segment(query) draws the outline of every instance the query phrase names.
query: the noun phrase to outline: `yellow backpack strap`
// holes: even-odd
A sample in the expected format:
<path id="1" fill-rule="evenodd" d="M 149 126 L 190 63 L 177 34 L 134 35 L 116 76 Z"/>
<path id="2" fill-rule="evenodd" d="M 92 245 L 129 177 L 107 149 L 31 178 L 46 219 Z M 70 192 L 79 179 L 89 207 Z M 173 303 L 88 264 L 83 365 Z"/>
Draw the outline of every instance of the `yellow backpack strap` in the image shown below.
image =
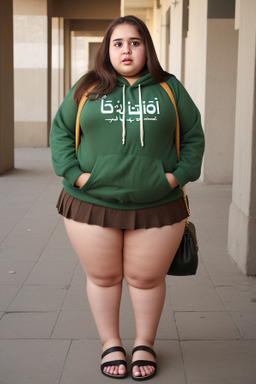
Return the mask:
<path id="1" fill-rule="evenodd" d="M 160 84 L 165 90 L 169 96 L 173 104 L 176 114 L 176 121 L 175 138 L 175 142 L 177 154 L 178 160 L 180 159 L 180 134 L 179 117 L 178 112 L 174 96 L 170 88 L 166 82 L 161 82 Z"/>
<path id="2" fill-rule="evenodd" d="M 175 111 L 176 115 L 176 119 L 175 138 L 175 143 L 177 154 L 178 161 L 180 158 L 180 132 L 179 117 L 176 102 L 173 94 L 170 88 L 166 82 L 161 82 L 160 84 L 165 90 L 169 96 L 173 104 Z M 186 208 L 189 216 L 190 216 L 190 211 L 186 195 L 185 186 L 182 188 L 183 192 L 183 196 Z M 188 224 L 188 220 L 187 218 L 187 222 Z"/>
<path id="3" fill-rule="evenodd" d="M 75 144 L 76 152 L 77 152 L 80 140 L 80 118 L 81 112 L 85 103 L 87 99 L 88 95 L 94 87 L 95 86 L 93 86 L 89 88 L 87 92 L 83 94 L 79 103 L 76 120 L 75 140 Z"/>

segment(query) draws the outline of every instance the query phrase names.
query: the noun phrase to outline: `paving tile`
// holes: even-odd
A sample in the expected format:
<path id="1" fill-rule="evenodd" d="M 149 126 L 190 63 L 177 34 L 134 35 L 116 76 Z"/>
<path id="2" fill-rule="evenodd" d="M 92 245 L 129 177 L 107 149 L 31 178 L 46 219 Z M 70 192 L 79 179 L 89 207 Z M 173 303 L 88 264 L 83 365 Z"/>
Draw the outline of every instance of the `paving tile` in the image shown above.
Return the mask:
<path id="1" fill-rule="evenodd" d="M 181 311 L 224 311 L 225 309 L 214 287 L 209 278 L 205 277 L 201 277 L 197 276 L 173 277 L 168 280 L 168 284 L 170 288 L 171 296 L 171 301 L 173 310 L 178 312 Z"/>
<path id="2" fill-rule="evenodd" d="M 15 297 L 18 293 L 21 288 L 20 285 L 2 285 L 4 286 L 0 286 L 0 311 L 6 311 Z"/>
<path id="3" fill-rule="evenodd" d="M 39 260 L 38 258 L 38 263 L 48 262 L 67 263 L 76 263 L 79 261 L 73 251 L 70 251 L 70 249 L 52 249 L 47 245 L 40 256 Z"/>
<path id="4" fill-rule="evenodd" d="M 39 313 L 5 313 L 0 322 L 0 339 L 35 339 L 50 338 L 53 328 L 58 316 L 58 312 L 41 312 Z"/>
<path id="5" fill-rule="evenodd" d="M 242 384 L 255 384 L 256 370 L 255 360 L 256 348 L 256 342 L 246 341 L 185 341 L 181 343 L 182 345 L 182 350 L 187 378 L 189 384 Z"/>
<path id="6" fill-rule="evenodd" d="M 1 367 L 0 376 L 0 384 L 16 384 L 20 383 L 33 384 L 58 384 L 60 379 L 66 357 L 70 346 L 70 342 L 65 340 L 0 340 L 0 363 Z"/>
<path id="7" fill-rule="evenodd" d="M 0 243 L 3 241 L 13 228 L 15 225 L 17 221 L 17 217 L 13 218 L 13 219 L 5 217 L 5 216 L 8 216 L 2 212 L 1 211 L 1 202 L 0 205 L 0 217 L 3 217 L 4 215 L 5 219 L 6 220 L 1 220 L 0 223 Z"/>
<path id="8" fill-rule="evenodd" d="M 201 251 L 203 255 L 204 264 L 207 271 L 215 287 L 219 285 L 242 284 L 250 284 L 249 279 L 241 274 L 234 262 L 231 261 L 227 253 L 222 251 L 227 247 L 220 246 L 215 248 L 210 246 L 207 244 L 202 247 Z"/>
<path id="9" fill-rule="evenodd" d="M 171 341 L 167 340 L 156 340 L 154 348 L 157 355 L 158 372 L 154 382 L 161 384 L 173 383 L 180 384 L 185 384 L 186 382 L 183 359 L 179 342 L 175 341 L 176 340 Z"/>
<path id="10" fill-rule="evenodd" d="M 20 285 L 24 282 L 31 271 L 35 263 L 31 262 L 19 261 L 19 262 L 11 260 L 7 261 L 7 259 L 3 259 L 5 260 L 0 260 L 0 286 L 5 285 Z"/>
<path id="11" fill-rule="evenodd" d="M 103 375 L 100 373 L 99 368 L 101 349 L 99 340 L 74 340 L 71 345 L 67 359 L 65 365 L 61 379 L 60 384 L 69 384 L 73 383 L 78 384 L 85 384 L 86 382 L 92 384 L 99 384 L 103 383 Z M 105 377 L 104 384 L 107 378 Z M 113 380 L 109 379 L 110 383 Z"/>
<path id="12" fill-rule="evenodd" d="M 2 261 L 6 261 L 11 262 L 11 261 L 18 262 L 35 262 L 38 260 L 39 256 L 42 251 L 41 249 L 39 250 L 35 248 L 25 249 L 21 249 L 18 247 L 10 247 L 5 244 L 1 243 L 0 248 L 0 258 Z"/>
<path id="13" fill-rule="evenodd" d="M 180 340 L 198 340 L 202 339 L 215 340 L 223 340 L 230 339 L 228 340 L 236 339 L 234 340 L 240 339 L 240 334 L 232 318 L 229 313 L 225 312 L 176 312 L 175 315 Z"/>
<path id="14" fill-rule="evenodd" d="M 250 285 L 232 285 L 227 286 L 217 286 L 217 290 L 227 310 L 232 311 L 252 312 L 256 312 L 256 284 Z"/>
<path id="15" fill-rule="evenodd" d="M 71 244 L 66 234 L 62 220 L 60 220 L 53 233 L 47 244 L 47 247 L 52 250 L 65 250 L 65 251 L 69 250 L 74 254 L 75 254 Z"/>
<path id="16" fill-rule="evenodd" d="M 79 261 L 78 262 L 76 268 L 74 272 L 71 284 L 74 285 L 81 285 L 85 286 L 86 284 L 86 276 Z M 74 253 L 73 258 L 74 256 L 77 260 L 77 257 Z"/>
<path id="17" fill-rule="evenodd" d="M 231 316 L 232 316 L 241 334 L 244 339 L 255 340 L 256 340 L 256 312 L 231 312 Z"/>
<path id="18" fill-rule="evenodd" d="M 71 286 L 69 288 L 66 296 L 65 297 L 62 308 L 63 311 L 85 311 L 89 310 L 90 311 L 89 303 L 88 302 L 86 288 L 86 284 L 77 285 L 72 282 Z"/>
<path id="19" fill-rule="evenodd" d="M 1 246 L 10 250 L 12 250 L 18 252 L 19 254 L 24 253 L 28 251 L 32 251 L 37 253 L 37 257 L 41 253 L 45 246 L 46 242 L 47 242 L 50 235 L 50 233 L 45 236 L 46 235 L 31 236 L 26 234 L 21 233 L 17 234 L 11 232 L 11 234 L 2 242 Z"/>
<path id="20" fill-rule="evenodd" d="M 50 286 L 54 285 L 61 286 L 67 286 L 70 284 L 76 264 L 76 259 L 71 263 L 49 262 L 39 263 L 34 267 L 26 281 L 26 285 L 46 285 Z"/>
<path id="21" fill-rule="evenodd" d="M 99 338 L 98 334 L 92 315 L 87 309 L 86 311 L 61 311 L 53 331 L 52 336 L 53 339 L 89 339 L 93 338 L 95 339 Z"/>
<path id="22" fill-rule="evenodd" d="M 23 286 L 11 304 L 8 308 L 8 311 L 13 312 L 40 312 L 49 311 L 54 312 L 60 310 L 63 303 L 64 298 L 66 294 L 67 289 L 66 287 L 44 286 Z"/>
<path id="23" fill-rule="evenodd" d="M 101 351 L 99 341 L 95 340 L 78 340 L 72 342 L 61 380 L 60 384 L 71 384 L 69 383 L 83 384 L 87 382 L 91 384 L 100 384 L 106 383 L 106 378 L 100 371 L 100 357 Z M 155 345 L 155 350 L 158 357 L 158 372 L 154 382 L 161 384 L 166 384 L 170 382 L 173 382 L 177 384 L 186 384 L 184 373 L 182 358 L 180 351 L 179 344 L 177 341 L 157 341 Z M 130 366 L 131 356 L 132 342 L 128 340 L 125 340 L 124 346 L 127 352 L 127 357 L 128 367 Z M 134 383 L 130 375 L 125 380 L 126 383 Z M 108 379 L 109 382 L 116 382 L 116 380 Z"/>

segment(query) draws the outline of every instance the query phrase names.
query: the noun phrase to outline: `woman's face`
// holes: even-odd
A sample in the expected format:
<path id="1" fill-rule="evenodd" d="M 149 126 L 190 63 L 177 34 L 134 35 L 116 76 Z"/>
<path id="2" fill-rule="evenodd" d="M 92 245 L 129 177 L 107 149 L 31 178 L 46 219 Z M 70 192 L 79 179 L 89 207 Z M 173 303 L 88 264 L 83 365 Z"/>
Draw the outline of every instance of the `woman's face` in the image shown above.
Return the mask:
<path id="1" fill-rule="evenodd" d="M 127 79 L 131 83 L 135 82 L 145 65 L 146 59 L 146 55 L 144 42 L 137 30 L 133 25 L 127 24 L 119 24 L 114 30 L 111 36 L 110 40 L 109 53 L 111 64 L 118 74 Z"/>

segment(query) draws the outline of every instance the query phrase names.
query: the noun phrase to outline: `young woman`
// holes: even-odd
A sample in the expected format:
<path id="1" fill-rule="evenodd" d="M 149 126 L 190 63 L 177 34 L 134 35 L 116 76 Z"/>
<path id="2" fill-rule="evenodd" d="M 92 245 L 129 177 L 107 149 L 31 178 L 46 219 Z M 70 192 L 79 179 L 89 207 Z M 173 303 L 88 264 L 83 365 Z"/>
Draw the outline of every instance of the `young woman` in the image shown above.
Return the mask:
<path id="1" fill-rule="evenodd" d="M 94 69 L 84 76 L 69 92 L 59 109 L 53 121 L 50 137 L 53 167 L 58 176 L 62 176 L 64 186 L 57 205 L 59 213 L 63 215 L 67 232 L 87 277 L 87 291 L 90 304 L 102 344 L 103 351 L 101 365 L 102 374 L 115 378 L 124 378 L 127 374 L 125 355 L 119 331 L 119 311 L 123 279 L 127 282 L 134 313 L 136 329 L 131 372 L 133 380 L 145 380 L 154 376 L 157 370 L 156 357 L 153 347 L 166 293 L 165 277 L 183 235 L 187 214 L 181 188 L 188 182 L 199 178 L 204 147 L 204 140 L 199 111 L 180 82 L 161 68 L 148 29 L 142 21 L 133 16 L 126 16 L 115 20 L 107 31 L 96 58 Z M 181 156 L 178 162 L 174 141 L 176 121 L 175 111 L 168 95 L 159 83 L 165 80 L 175 96 L 180 120 L 180 140 Z M 81 114 L 81 140 L 76 154 L 75 150 L 75 122 L 80 98 L 93 86 Z"/>

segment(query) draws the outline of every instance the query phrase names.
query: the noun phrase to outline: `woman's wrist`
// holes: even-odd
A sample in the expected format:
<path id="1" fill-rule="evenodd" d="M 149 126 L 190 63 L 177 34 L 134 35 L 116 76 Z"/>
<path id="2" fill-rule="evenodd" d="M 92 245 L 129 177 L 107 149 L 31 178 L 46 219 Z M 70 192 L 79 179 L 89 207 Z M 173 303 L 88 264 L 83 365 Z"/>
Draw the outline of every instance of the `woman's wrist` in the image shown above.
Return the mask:
<path id="1" fill-rule="evenodd" d="M 171 173 L 167 173 L 165 174 L 168 182 L 173 189 L 177 187 L 178 187 L 179 184 L 177 180 L 173 174 Z"/>
<path id="2" fill-rule="evenodd" d="M 76 184 L 74 185 L 80 188 L 87 182 L 90 176 L 90 173 L 82 173 L 76 180 L 74 184 Z"/>

